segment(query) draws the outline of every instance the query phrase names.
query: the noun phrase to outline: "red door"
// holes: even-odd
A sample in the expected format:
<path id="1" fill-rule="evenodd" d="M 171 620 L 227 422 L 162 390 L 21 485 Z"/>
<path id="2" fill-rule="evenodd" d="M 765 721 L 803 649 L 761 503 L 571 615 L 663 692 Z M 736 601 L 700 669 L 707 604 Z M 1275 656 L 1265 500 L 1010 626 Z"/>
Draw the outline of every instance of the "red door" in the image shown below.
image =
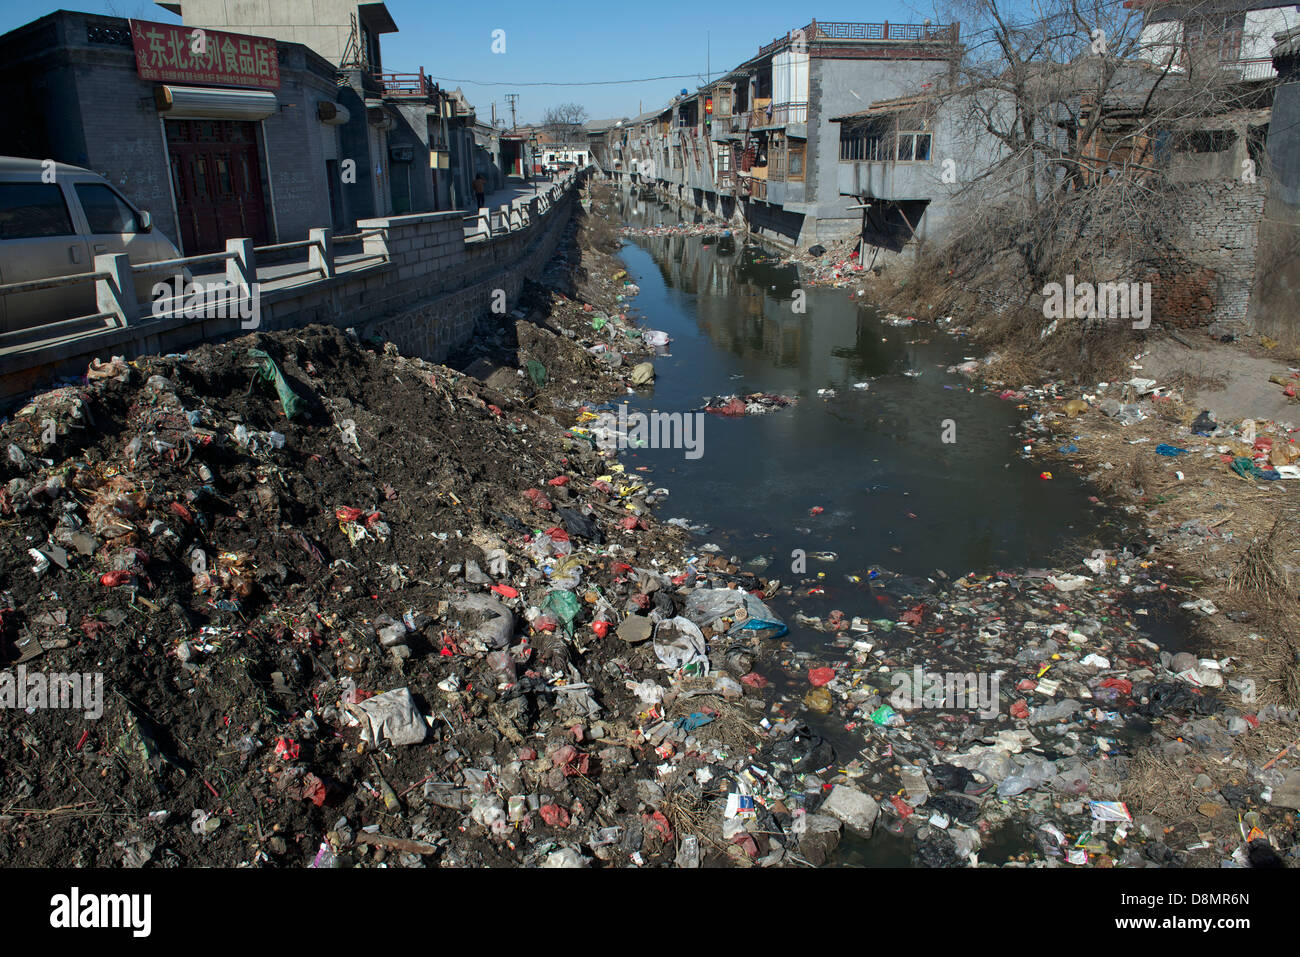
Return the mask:
<path id="1" fill-rule="evenodd" d="M 252 122 L 220 120 L 167 120 L 166 129 L 183 252 L 193 255 L 224 250 L 226 239 L 248 237 L 261 246 L 269 241 L 255 126 Z"/>

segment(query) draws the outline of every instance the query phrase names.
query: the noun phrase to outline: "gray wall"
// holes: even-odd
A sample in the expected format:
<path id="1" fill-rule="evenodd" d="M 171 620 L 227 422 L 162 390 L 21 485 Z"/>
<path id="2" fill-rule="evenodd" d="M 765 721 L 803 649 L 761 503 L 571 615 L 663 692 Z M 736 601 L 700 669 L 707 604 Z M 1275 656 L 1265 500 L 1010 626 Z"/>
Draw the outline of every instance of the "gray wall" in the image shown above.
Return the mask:
<path id="1" fill-rule="evenodd" d="M 800 241 L 801 245 L 857 234 L 861 220 L 860 212 L 846 209 L 857 201 L 840 194 L 838 177 L 840 124 L 832 123 L 831 118 L 865 110 L 873 101 L 894 98 L 919 92 L 923 84 L 933 81 L 947 71 L 947 61 L 886 59 L 828 59 L 814 58 L 810 61 L 807 165 L 808 211 L 813 218 Z"/>
<path id="2" fill-rule="evenodd" d="M 1300 82 L 1294 57 L 1283 81 L 1276 89 L 1267 144 L 1270 178 L 1264 216 L 1259 229 L 1256 279 L 1250 314 L 1256 328 L 1294 348 L 1300 345 L 1300 253 Z"/>
<path id="3" fill-rule="evenodd" d="M 139 79 L 125 20 L 61 11 L 0 37 L 0 101 L 14 106 L 5 119 L 5 154 L 50 159 L 95 170 L 119 188 L 133 202 L 152 213 L 156 226 L 174 242 L 178 239 L 160 114 L 152 101 L 156 83 Z M 278 241 L 303 240 L 310 228 L 331 223 L 322 138 L 336 134 L 316 119 L 316 101 L 336 96 L 332 68 L 301 46 L 280 45 L 281 87 L 276 94 L 282 109 L 263 121 L 260 148 L 270 179 L 264 183 L 264 201 L 274 212 L 269 228 L 278 230 Z M 99 37 L 98 43 L 88 41 L 91 30 Z"/>

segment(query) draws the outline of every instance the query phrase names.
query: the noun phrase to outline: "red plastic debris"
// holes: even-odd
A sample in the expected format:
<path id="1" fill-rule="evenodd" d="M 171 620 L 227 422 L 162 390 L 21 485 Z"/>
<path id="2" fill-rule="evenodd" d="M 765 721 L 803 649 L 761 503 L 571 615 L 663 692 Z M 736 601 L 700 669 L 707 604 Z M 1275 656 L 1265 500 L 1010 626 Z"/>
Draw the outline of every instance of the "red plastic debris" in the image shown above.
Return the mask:
<path id="1" fill-rule="evenodd" d="M 1103 681 L 1100 686 L 1104 688 L 1114 688 L 1124 695 L 1129 695 L 1132 691 L 1132 682 L 1127 679 L 1111 677 Z"/>
<path id="2" fill-rule="evenodd" d="M 324 781 L 315 775 L 307 773 L 302 780 L 302 796 L 304 800 L 309 800 L 317 807 L 323 806 L 328 796 L 328 788 Z"/>
<path id="3" fill-rule="evenodd" d="M 99 577 L 100 584 L 106 587 L 117 587 L 131 582 L 134 576 L 132 572 L 128 570 L 119 570 L 105 573 Z"/>
<path id="4" fill-rule="evenodd" d="M 894 808 L 901 818 L 906 818 L 914 813 L 914 809 L 909 805 L 898 795 L 891 795 L 890 800 Z"/>
<path id="5" fill-rule="evenodd" d="M 540 806 L 539 813 L 545 823 L 550 827 L 567 828 L 570 823 L 570 816 L 565 809 L 553 803 Z"/>
<path id="6" fill-rule="evenodd" d="M 532 488 L 525 491 L 523 495 L 531 504 L 540 509 L 549 511 L 553 509 L 553 505 L 544 492 L 539 489 Z"/>
<path id="7" fill-rule="evenodd" d="M 553 766 L 563 769 L 564 777 L 589 774 L 590 762 L 590 756 L 571 745 L 565 745 L 557 750 L 552 756 Z"/>
<path id="8" fill-rule="evenodd" d="M 194 517 L 192 512 L 186 506 L 179 502 L 171 502 L 169 507 L 171 511 L 183 520 L 187 524 L 194 524 Z"/>
<path id="9" fill-rule="evenodd" d="M 1011 706 L 1010 713 L 1013 718 L 1020 719 L 1025 719 L 1029 717 L 1029 709 L 1027 703 L 1024 699 L 1019 699 Z"/>
<path id="10" fill-rule="evenodd" d="M 924 616 L 925 609 L 924 605 L 919 604 L 904 612 L 900 617 L 900 622 L 918 627 L 922 625 Z"/>
<path id="11" fill-rule="evenodd" d="M 809 512 L 810 516 L 815 516 L 824 513 L 824 507 L 820 506 L 816 506 L 811 508 Z"/>
<path id="12" fill-rule="evenodd" d="M 746 411 L 746 406 L 744 402 L 738 398 L 732 398 L 729 402 L 722 406 L 712 407 L 707 408 L 706 411 L 713 414 L 731 417 L 736 417 L 745 415 Z"/>
<path id="13" fill-rule="evenodd" d="M 660 811 L 656 811 L 652 814 L 643 814 L 642 817 L 644 823 L 651 826 L 653 834 L 655 833 L 665 842 L 673 840 L 674 834 L 672 827 L 664 815 Z"/>
<path id="14" fill-rule="evenodd" d="M 495 593 L 507 598 L 513 598 L 518 597 L 519 593 L 516 589 L 510 586 L 502 584 L 492 585 L 490 590 Z"/>
<path id="15" fill-rule="evenodd" d="M 742 832 L 732 836 L 731 843 L 740 847 L 747 857 L 754 858 L 758 856 L 759 850 L 756 842 L 752 835 L 746 832 Z"/>
<path id="16" fill-rule="evenodd" d="M 292 761 L 298 758 L 301 750 L 300 745 L 290 738 L 281 738 L 276 741 L 275 752 L 283 761 Z"/>
<path id="17" fill-rule="evenodd" d="M 760 690 L 766 687 L 769 683 L 765 677 L 755 672 L 751 672 L 741 677 L 741 682 L 746 685 Z"/>
<path id="18" fill-rule="evenodd" d="M 570 482 L 570 477 L 566 475 L 562 475 L 551 479 L 548 481 L 548 485 L 558 487 L 566 485 Z"/>
<path id="19" fill-rule="evenodd" d="M 825 685 L 832 681 L 836 676 L 835 669 L 828 667 L 822 667 L 809 670 L 809 680 L 812 685 L 816 687 L 820 687 Z"/>
<path id="20" fill-rule="evenodd" d="M 555 542 L 570 542 L 570 537 L 566 530 L 559 526 L 555 526 L 546 530 L 546 534 Z"/>
<path id="21" fill-rule="evenodd" d="M 591 626 L 593 630 L 599 638 L 604 638 L 607 636 L 609 629 L 609 622 L 603 621 L 594 621 Z"/>
<path id="22" fill-rule="evenodd" d="M 336 517 L 339 522 L 348 523 L 357 521 L 364 514 L 364 510 L 360 508 L 343 506 L 336 509 Z"/>

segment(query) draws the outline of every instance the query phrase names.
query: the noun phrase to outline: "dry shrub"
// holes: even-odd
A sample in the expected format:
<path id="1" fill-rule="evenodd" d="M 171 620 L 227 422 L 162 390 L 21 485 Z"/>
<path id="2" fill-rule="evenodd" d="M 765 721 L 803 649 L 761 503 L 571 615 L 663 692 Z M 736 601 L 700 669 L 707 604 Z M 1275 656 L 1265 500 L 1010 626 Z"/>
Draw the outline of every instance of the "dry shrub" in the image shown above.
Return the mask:
<path id="1" fill-rule="evenodd" d="M 1153 815 L 1168 824 L 1177 824 L 1192 817 L 1198 804 L 1203 801 L 1203 795 L 1194 788 L 1195 775 L 1188 764 L 1169 758 L 1152 749 L 1143 749 L 1132 761 L 1128 778 L 1122 788 L 1122 797 L 1134 814 Z"/>
<path id="2" fill-rule="evenodd" d="M 1257 538 L 1248 545 L 1229 573 L 1228 587 L 1230 591 L 1259 597 L 1268 602 L 1280 603 L 1286 600 L 1288 591 L 1287 576 L 1277 560 L 1275 543 L 1282 521 L 1279 517 L 1273 523 L 1268 533 L 1262 538 Z"/>

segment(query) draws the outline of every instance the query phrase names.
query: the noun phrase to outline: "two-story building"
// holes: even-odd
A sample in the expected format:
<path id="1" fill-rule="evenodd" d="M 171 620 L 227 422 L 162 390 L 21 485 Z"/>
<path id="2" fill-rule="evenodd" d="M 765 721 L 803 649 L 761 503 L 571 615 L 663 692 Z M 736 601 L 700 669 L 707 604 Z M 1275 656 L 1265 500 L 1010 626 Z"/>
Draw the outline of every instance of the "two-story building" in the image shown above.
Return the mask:
<path id="1" fill-rule="evenodd" d="M 621 164 L 627 172 L 677 191 L 685 199 L 724 216 L 742 218 L 751 231 L 800 247 L 857 234 L 861 221 L 853 201 L 838 190 L 840 128 L 834 119 L 879 100 L 911 93 L 946 75 L 959 52 L 957 25 L 828 22 L 815 20 L 759 48 L 755 56 L 693 92 L 685 90 L 662 110 L 634 118 L 628 125 Z"/>

